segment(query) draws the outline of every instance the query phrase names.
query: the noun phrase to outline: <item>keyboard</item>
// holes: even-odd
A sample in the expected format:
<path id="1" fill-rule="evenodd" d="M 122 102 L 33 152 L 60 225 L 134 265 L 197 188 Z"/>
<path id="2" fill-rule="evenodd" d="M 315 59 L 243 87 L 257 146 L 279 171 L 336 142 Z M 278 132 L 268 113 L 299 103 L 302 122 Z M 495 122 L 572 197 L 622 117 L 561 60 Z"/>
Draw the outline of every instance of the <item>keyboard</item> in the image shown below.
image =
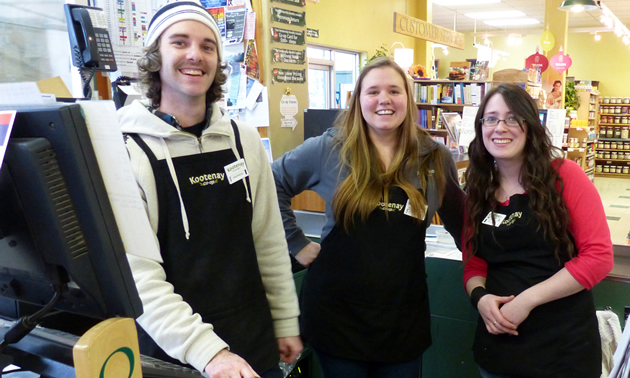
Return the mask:
<path id="1" fill-rule="evenodd" d="M 70 377 L 69 372 L 74 373 L 74 365 L 72 350 L 79 337 L 70 333 L 38 326 L 19 342 L 11 345 L 6 349 L 5 353 L 11 355 L 15 358 L 14 364 L 28 370 L 48 376 L 59 377 Z M 142 374 L 144 378 L 197 378 L 205 376 L 198 371 L 148 356 L 140 355 Z M 14 322 L 0 318 L 0 337 L 3 337 Z"/>

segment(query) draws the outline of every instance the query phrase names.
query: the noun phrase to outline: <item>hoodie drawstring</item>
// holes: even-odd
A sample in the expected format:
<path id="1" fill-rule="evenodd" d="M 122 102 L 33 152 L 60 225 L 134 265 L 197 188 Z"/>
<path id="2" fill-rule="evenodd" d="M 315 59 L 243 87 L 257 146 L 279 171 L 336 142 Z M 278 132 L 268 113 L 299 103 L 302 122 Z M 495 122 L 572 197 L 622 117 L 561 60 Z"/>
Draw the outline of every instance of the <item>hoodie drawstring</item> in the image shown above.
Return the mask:
<path id="1" fill-rule="evenodd" d="M 178 195 L 180 203 L 180 207 L 182 216 L 182 221 L 185 233 L 186 240 L 189 240 L 190 236 L 189 223 L 186 210 L 184 204 L 181 193 L 171 156 L 165 141 L 163 138 L 160 138 L 161 143 L 164 154 L 166 158 L 167 165 L 173 182 L 176 188 Z"/>

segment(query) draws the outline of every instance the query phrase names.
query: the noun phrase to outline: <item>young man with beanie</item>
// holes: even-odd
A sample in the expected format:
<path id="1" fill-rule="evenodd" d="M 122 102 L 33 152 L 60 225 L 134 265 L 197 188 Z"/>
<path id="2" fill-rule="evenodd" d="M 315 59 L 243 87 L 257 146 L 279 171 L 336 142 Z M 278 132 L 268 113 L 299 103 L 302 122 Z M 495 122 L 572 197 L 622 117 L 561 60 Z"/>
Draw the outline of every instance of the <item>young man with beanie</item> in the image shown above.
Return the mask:
<path id="1" fill-rule="evenodd" d="M 270 165 L 256 129 L 233 121 L 215 102 L 221 98 L 221 85 L 227 80 L 221 63 L 222 45 L 218 27 L 208 12 L 196 1 L 181 1 L 166 4 L 152 17 L 145 40 L 145 53 L 138 63 L 148 99 L 134 102 L 118 112 L 134 171 L 151 224 L 159 243 L 163 263 L 135 256 L 128 256 L 145 313 L 138 318 L 141 353 L 168 360 L 170 356 L 214 377 L 282 377 L 277 361 L 293 362 L 302 349 L 298 324 L 299 309 Z"/>

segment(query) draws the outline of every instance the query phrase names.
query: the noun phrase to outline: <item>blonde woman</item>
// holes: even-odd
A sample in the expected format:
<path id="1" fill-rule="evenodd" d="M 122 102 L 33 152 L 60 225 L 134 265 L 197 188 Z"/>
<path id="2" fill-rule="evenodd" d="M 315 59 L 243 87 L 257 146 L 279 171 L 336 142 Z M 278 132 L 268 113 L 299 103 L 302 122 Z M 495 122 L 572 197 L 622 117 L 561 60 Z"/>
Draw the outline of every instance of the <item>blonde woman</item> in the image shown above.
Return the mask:
<path id="1" fill-rule="evenodd" d="M 290 251 L 302 265 L 310 267 L 301 291 L 302 329 L 307 340 L 316 351 L 326 378 L 345 377 L 420 377 L 421 356 L 431 343 L 424 259 L 425 232 L 436 209 L 457 242 L 461 233 L 463 193 L 459 187 L 454 162 L 449 151 L 417 126 L 417 111 L 410 86 L 402 69 L 389 58 L 379 58 L 367 65 L 360 75 L 349 103 L 350 107 L 337 121 L 335 126 L 321 136 L 310 139 L 272 164 L 284 225 Z M 326 223 L 321 236 L 321 245 L 309 241 L 297 226 L 291 207 L 291 198 L 305 190 L 315 190 L 326 201 Z"/>

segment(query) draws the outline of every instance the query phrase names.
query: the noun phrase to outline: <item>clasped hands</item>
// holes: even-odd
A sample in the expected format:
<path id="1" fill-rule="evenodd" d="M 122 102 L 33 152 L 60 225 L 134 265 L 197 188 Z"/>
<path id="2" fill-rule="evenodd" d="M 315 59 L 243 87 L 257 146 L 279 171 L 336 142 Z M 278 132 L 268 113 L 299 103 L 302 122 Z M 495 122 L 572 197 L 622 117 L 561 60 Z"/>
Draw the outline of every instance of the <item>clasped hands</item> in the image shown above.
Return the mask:
<path id="1" fill-rule="evenodd" d="M 517 327 L 526 319 L 533 308 L 527 302 L 521 295 L 517 296 L 499 296 L 488 294 L 480 298 L 478 305 L 478 309 L 489 333 L 497 335 L 500 334 L 518 335 Z"/>

